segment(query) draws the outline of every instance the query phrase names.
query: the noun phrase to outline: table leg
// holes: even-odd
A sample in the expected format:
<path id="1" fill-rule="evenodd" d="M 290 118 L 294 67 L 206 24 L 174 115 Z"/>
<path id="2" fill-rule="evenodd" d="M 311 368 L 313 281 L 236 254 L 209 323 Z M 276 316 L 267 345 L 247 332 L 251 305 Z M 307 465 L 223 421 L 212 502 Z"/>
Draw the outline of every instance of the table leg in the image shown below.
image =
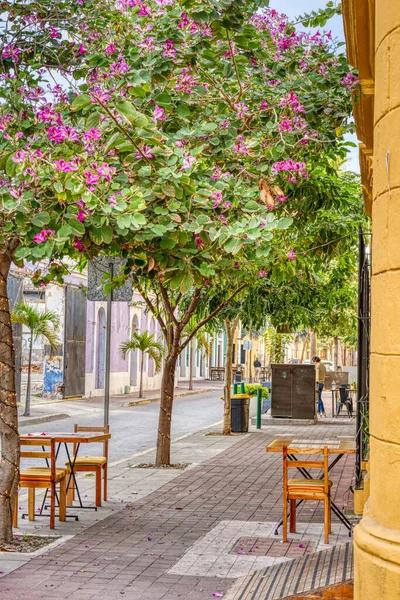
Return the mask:
<path id="1" fill-rule="evenodd" d="M 75 453 L 71 462 L 71 457 L 68 448 L 67 443 L 65 443 L 65 447 L 71 472 L 70 473 L 67 484 L 67 493 L 69 488 L 70 484 L 72 478 L 75 490 L 77 494 L 79 502 L 79 509 L 88 509 L 97 510 L 97 506 L 84 506 L 81 498 L 76 478 L 74 469 L 76 460 L 80 445 L 78 442 Z M 73 508 L 78 508 L 77 506 Z"/>

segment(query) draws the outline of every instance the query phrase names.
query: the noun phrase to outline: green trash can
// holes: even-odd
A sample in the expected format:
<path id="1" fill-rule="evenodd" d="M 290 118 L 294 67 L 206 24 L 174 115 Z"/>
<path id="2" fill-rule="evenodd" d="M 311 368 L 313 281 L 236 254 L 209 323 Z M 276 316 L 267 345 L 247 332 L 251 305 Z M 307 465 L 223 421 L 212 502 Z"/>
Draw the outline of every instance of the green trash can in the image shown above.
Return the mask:
<path id="1" fill-rule="evenodd" d="M 246 394 L 234 394 L 231 398 L 231 424 L 232 432 L 237 433 L 243 433 L 248 432 L 249 426 L 249 414 L 250 396 Z"/>

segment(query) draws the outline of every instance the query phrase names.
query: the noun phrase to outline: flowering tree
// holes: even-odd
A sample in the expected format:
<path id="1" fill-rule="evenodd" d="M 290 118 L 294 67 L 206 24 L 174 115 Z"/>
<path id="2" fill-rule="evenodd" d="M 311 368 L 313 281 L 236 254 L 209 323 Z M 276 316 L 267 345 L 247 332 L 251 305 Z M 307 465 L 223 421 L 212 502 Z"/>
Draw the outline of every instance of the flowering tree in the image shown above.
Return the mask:
<path id="1" fill-rule="evenodd" d="M 346 153 L 343 138 L 351 108 L 351 90 L 357 83 L 329 34 L 298 33 L 285 17 L 272 10 L 257 12 L 262 2 L 195 2 L 179 0 L 127 0 L 105 1 L 77 0 L 71 17 L 67 3 L 59 2 L 67 16 L 58 26 L 31 14 L 27 25 L 24 12 L 14 14 L 14 33 L 1 50 L 7 88 L 3 90 L 0 125 L 4 133 L 0 148 L 3 175 L 1 231 L 16 245 L 11 252 L 15 260 L 50 261 L 46 271 L 37 271 L 38 284 L 63 276 L 68 270 L 67 256 L 83 261 L 99 253 L 122 254 L 128 258 L 127 266 L 113 284 L 130 274 L 160 324 L 168 346 L 162 385 L 157 464 L 168 464 L 175 364 L 179 353 L 196 333 L 181 335 L 210 285 L 225 285 L 226 296 L 217 313 L 246 285 L 265 274 L 275 233 L 282 242 L 278 253 L 282 260 L 293 260 L 293 253 L 279 232 L 291 230 L 299 198 L 294 198 L 296 187 L 305 180 L 313 181 L 315 167 Z M 31 41 L 46 36 L 45 52 L 36 55 Z M 66 63 L 49 58 L 49 46 L 56 55 L 63 50 Z M 191 298 L 184 313 L 177 312 L 182 296 Z M 28 1 L 14 4 L 33 10 Z M 62 86 L 58 81 L 54 71 L 63 75 Z"/>

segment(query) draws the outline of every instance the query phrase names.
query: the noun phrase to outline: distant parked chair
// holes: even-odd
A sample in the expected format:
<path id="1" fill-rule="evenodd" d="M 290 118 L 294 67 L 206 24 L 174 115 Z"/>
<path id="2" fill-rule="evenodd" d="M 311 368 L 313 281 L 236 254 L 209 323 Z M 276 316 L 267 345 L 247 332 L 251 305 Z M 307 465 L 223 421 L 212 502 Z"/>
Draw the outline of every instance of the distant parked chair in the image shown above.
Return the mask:
<path id="1" fill-rule="evenodd" d="M 54 529 L 55 523 L 56 485 L 59 484 L 59 521 L 66 521 L 66 481 L 67 469 L 63 468 L 56 468 L 56 463 L 55 440 L 47 439 L 40 440 L 36 439 L 20 439 L 20 447 L 29 446 L 43 447 L 41 450 L 21 450 L 20 458 L 27 459 L 45 459 L 47 467 L 32 467 L 25 469 L 20 472 L 19 487 L 28 488 L 28 517 L 32 522 L 35 518 L 35 488 L 41 488 L 50 489 L 50 529 Z M 14 527 L 18 527 L 18 495 L 17 493 L 14 515 Z M 50 448 L 47 452 L 46 447 Z"/>
<path id="2" fill-rule="evenodd" d="M 96 506 L 100 507 L 102 502 L 101 495 L 101 477 L 103 472 L 103 497 L 106 502 L 107 498 L 107 487 L 108 465 L 108 439 L 103 442 L 103 456 L 77 456 L 74 465 L 74 472 L 95 472 L 96 476 Z M 109 433 L 109 426 L 101 427 L 87 427 L 74 424 L 74 433 L 83 432 L 98 432 Z M 72 476 L 69 483 L 68 496 L 68 503 L 71 504 L 74 498 L 74 481 Z M 73 462 L 77 449 L 77 444 L 74 444 L 72 462 Z M 65 465 L 70 468 L 68 461 Z"/>
<path id="3" fill-rule="evenodd" d="M 328 448 L 326 445 L 323 450 L 323 461 L 294 460 L 288 459 L 288 454 L 310 455 L 321 454 L 321 448 L 290 448 L 288 452 L 287 446 L 283 446 L 283 541 L 287 542 L 287 520 L 288 502 L 290 502 L 290 533 L 296 533 L 296 500 L 315 500 L 324 502 L 324 540 L 325 544 L 329 544 L 329 535 L 331 528 L 331 515 L 330 492 L 332 484 L 328 477 Z M 291 468 L 300 468 L 309 469 L 314 468 L 323 469 L 324 473 L 323 479 L 308 479 L 304 478 L 294 479 L 288 479 L 288 470 Z"/>
<path id="4" fill-rule="evenodd" d="M 337 404 L 337 415 L 339 415 L 342 408 L 346 406 L 347 412 L 349 417 L 352 417 L 352 403 L 350 387 L 348 384 L 342 384 L 339 388 L 339 396 L 340 400 Z"/>

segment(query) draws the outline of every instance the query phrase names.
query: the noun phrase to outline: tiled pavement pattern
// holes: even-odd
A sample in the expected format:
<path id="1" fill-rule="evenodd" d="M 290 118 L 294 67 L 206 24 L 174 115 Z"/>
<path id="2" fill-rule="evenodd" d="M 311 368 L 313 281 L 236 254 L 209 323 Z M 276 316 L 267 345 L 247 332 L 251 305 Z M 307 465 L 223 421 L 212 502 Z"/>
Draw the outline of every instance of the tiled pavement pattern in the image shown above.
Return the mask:
<path id="1" fill-rule="evenodd" d="M 214 458 L 188 470 L 156 491 L 90 527 L 61 546 L 37 558 L 0 580 L 0 600 L 14 600 L 29 597 L 29 600 L 88 600 L 100 595 L 103 600 L 114 600 L 121 597 L 125 600 L 205 600 L 217 592 L 226 594 L 235 581 L 233 577 L 180 574 L 173 572 L 174 568 L 196 542 L 217 527 L 220 522 L 274 523 L 281 517 L 281 485 L 282 467 L 280 454 L 265 454 L 265 447 L 273 438 L 287 434 L 287 428 L 274 427 L 267 432 L 250 434 Z M 347 455 L 332 471 L 336 502 L 340 507 L 353 475 L 353 457 Z M 334 426 L 319 425 L 305 428 L 291 428 L 291 436 L 317 438 L 352 435 L 353 429 L 347 425 Z M 322 533 L 323 509 L 308 501 L 298 510 L 298 527 L 306 532 L 310 528 Z M 217 554 L 211 558 L 210 567 L 220 559 Z M 334 531 L 343 526 L 334 522 Z M 336 540 L 344 532 L 336 531 Z M 237 556 L 238 561 L 249 557 Z M 248 532 L 243 532 L 238 537 L 244 537 Z"/>
<path id="2" fill-rule="evenodd" d="M 313 590 L 350 580 L 353 576 L 353 549 L 352 542 L 345 543 L 291 561 L 289 561 L 261 570 L 241 581 L 239 580 L 225 598 L 225 600 L 275 600 L 289 598 L 293 595 L 304 594 Z"/>
<path id="3" fill-rule="evenodd" d="M 260 556 L 279 557 L 284 556 L 287 558 L 298 558 L 307 554 L 314 552 L 315 546 L 310 540 L 299 544 L 299 540 L 295 539 L 290 540 L 283 544 L 278 537 L 252 538 L 240 538 L 233 549 L 231 553 L 236 555 L 249 554 L 253 554 L 253 556 Z"/>

